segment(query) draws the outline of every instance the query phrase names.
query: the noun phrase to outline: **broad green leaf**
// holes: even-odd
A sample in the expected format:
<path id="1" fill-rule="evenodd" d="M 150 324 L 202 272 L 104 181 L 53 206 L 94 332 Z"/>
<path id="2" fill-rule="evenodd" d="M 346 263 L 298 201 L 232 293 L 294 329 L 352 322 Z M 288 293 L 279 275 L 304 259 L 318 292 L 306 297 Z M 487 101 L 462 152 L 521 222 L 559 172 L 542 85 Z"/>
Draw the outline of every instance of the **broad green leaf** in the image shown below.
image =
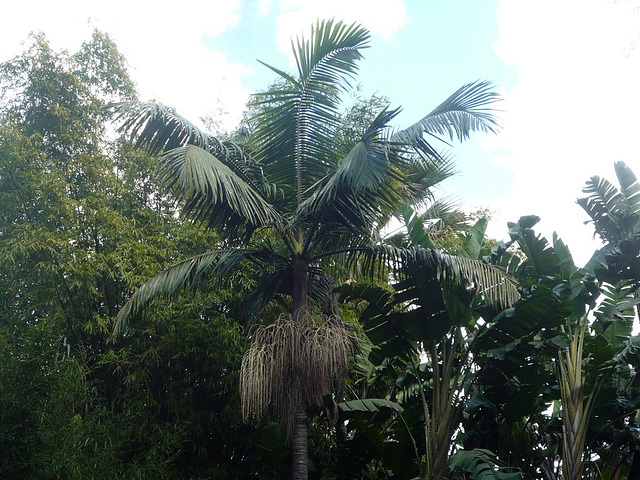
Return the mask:
<path id="1" fill-rule="evenodd" d="M 341 417 L 346 419 L 364 415 L 372 419 L 378 414 L 387 419 L 388 415 L 393 412 L 397 413 L 401 413 L 405 410 L 399 404 L 385 399 L 372 398 L 341 402 L 337 405 L 340 411 Z"/>
<path id="2" fill-rule="evenodd" d="M 463 244 L 458 254 L 461 256 L 473 259 L 479 259 L 488 222 L 485 218 L 481 218 L 474 224 L 464 238 Z"/>

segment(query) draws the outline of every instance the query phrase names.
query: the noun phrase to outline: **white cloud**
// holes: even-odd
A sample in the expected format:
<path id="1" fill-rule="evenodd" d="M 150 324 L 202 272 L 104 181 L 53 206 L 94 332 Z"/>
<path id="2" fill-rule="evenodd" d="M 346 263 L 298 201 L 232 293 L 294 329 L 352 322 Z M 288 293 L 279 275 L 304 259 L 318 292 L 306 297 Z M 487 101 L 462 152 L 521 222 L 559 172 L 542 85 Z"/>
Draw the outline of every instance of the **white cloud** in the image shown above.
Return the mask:
<path id="1" fill-rule="evenodd" d="M 404 26 L 407 20 L 404 0 L 325 0 L 319 1 L 297 0 L 280 0 L 281 13 L 278 22 L 278 30 L 277 39 L 280 51 L 289 56 L 291 48 L 291 40 L 303 34 L 308 39 L 310 27 L 318 20 L 334 18 L 350 23 L 356 22 L 369 29 L 371 33 L 385 39 L 391 38 L 396 31 Z"/>
<path id="2" fill-rule="evenodd" d="M 24 41 L 30 31 L 44 31 L 55 49 L 66 49 L 71 52 L 77 50 L 83 40 L 88 38 L 92 29 L 96 27 L 110 35 L 129 61 L 132 77 L 140 89 L 141 98 L 146 99 L 153 97 L 162 102 L 179 108 L 182 113 L 193 120 L 212 111 L 222 110 L 228 113 L 226 127 L 232 127 L 239 119 L 249 93 L 241 87 L 240 76 L 248 70 L 246 66 L 231 63 L 220 53 L 206 49 L 201 42 L 203 36 L 215 36 L 237 25 L 240 17 L 240 4 L 238 0 L 214 0 L 183 2 L 179 7 L 166 8 L 155 2 L 115 0 L 108 2 L 89 2 L 82 0 L 68 0 L 55 2 L 40 0 L 29 3 L 29 12 L 16 12 L 0 31 L 0 61 L 4 61 L 21 51 L 20 41 Z"/>
<path id="3" fill-rule="evenodd" d="M 519 72 L 516 87 L 504 93 L 506 100 L 502 106 L 504 128 L 501 135 L 483 138 L 482 145 L 485 150 L 496 152 L 494 162 L 512 169 L 517 175 L 510 192 L 491 206 L 500 210 L 500 217 L 494 224 L 499 226 L 524 214 L 537 214 L 543 218 L 542 233 L 550 239 L 552 230 L 556 230 L 570 248 L 579 263 L 584 263 L 596 246 L 588 242 L 593 228 L 582 225 L 586 217 L 575 201 L 580 195 L 585 181 L 593 175 L 603 176 L 615 182 L 613 163 L 622 159 L 640 176 L 639 134 L 640 130 L 640 52 L 636 53 L 630 48 L 638 33 L 640 17 L 628 4 L 615 4 L 605 0 L 526 1 L 502 0 L 497 13 L 501 36 L 494 49 L 505 62 L 516 66 Z"/>
<path id="4" fill-rule="evenodd" d="M 272 2 L 272 0 L 259 0 L 257 4 L 257 8 L 261 15 L 266 16 L 269 12 L 271 8 Z"/>
<path id="5" fill-rule="evenodd" d="M 406 16 L 403 0 L 355 0 L 347 2 L 336 0 L 317 2 L 302 0 L 281 0 L 279 6 L 271 0 L 189 0 L 167 9 L 157 2 L 116 0 L 101 2 L 81 0 L 35 0 L 14 5 L 10 23 L 5 21 L 0 32 L 0 63 L 21 52 L 22 44 L 30 31 L 44 31 L 54 50 L 65 49 L 74 53 L 95 26 L 110 35 L 129 61 L 131 76 L 139 87 L 141 99 L 154 98 L 166 104 L 177 107 L 186 117 L 195 120 L 204 115 L 226 113 L 222 123 L 225 128 L 232 128 L 240 118 L 250 92 L 242 87 L 242 76 L 250 72 L 249 66 L 239 63 L 232 63 L 221 53 L 206 48 L 202 43 L 203 36 L 213 37 L 239 25 L 243 7 L 255 9 L 264 16 L 276 7 L 280 9 L 278 40 L 280 48 L 288 54 L 290 50 L 290 39 L 302 31 L 308 32 L 310 26 L 318 18 L 334 17 L 363 24 L 375 34 L 387 39 L 405 24 Z"/>
<path id="6" fill-rule="evenodd" d="M 584 216 L 575 202 L 590 175 L 601 175 L 614 180 L 613 161 L 624 160 L 640 175 L 640 115 L 640 49 L 636 48 L 640 37 L 640 2 L 597 0 L 502 0 L 497 12 L 501 38 L 494 48 L 503 61 L 518 67 L 517 85 L 505 92 L 502 134 L 482 138 L 481 145 L 491 154 L 495 164 L 512 170 L 517 176 L 509 193 L 489 206 L 501 213 L 492 225 L 494 237 L 504 238 L 504 222 L 532 213 L 544 218 L 544 234 L 550 238 L 552 229 L 556 229 L 582 263 L 594 247 L 588 243 L 592 229 L 582 226 Z M 241 77 L 249 71 L 245 65 L 231 62 L 221 53 L 206 49 L 201 41 L 204 35 L 214 36 L 239 25 L 242 8 L 257 8 L 263 15 L 279 7 L 277 46 L 289 54 L 291 37 L 305 31 L 319 18 L 334 18 L 359 22 L 380 37 L 389 38 L 409 21 L 403 0 L 279 0 L 190 0 L 171 10 L 146 1 L 91 2 L 84 0 L 38 0 L 16 4 L 10 20 L 0 30 L 0 63 L 21 51 L 20 43 L 30 31 L 44 31 L 56 49 L 76 50 L 94 26 L 109 33 L 129 60 L 134 80 L 139 84 L 142 99 L 154 97 L 177 108 L 190 119 L 221 110 L 229 113 L 225 127 L 230 128 L 239 118 L 249 92 L 242 87 Z"/>

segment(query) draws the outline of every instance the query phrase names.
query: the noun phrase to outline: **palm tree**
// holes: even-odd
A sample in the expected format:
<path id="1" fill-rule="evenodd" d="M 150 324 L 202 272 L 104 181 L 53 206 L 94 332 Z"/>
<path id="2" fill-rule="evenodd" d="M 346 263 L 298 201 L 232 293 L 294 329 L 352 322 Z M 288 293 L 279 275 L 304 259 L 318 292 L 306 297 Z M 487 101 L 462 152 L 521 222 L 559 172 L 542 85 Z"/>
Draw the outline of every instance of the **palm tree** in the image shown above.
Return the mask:
<path id="1" fill-rule="evenodd" d="M 390 123 L 400 110 L 383 108 L 362 131 L 357 141 L 349 144 L 340 135 L 340 94 L 349 89 L 370 34 L 363 27 L 327 20 L 316 24 L 309 40 L 301 39 L 294 50 L 297 72 L 296 76 L 267 65 L 281 80 L 269 91 L 253 96 L 258 112 L 254 127 L 241 145 L 211 137 L 169 108 L 155 103 L 128 103 L 114 106 L 116 117 L 126 131 L 153 154 L 161 154 L 161 173 L 183 203 L 183 214 L 218 230 L 227 240 L 228 247 L 204 253 L 171 266 L 141 286 L 121 310 L 115 330 L 120 331 L 157 296 L 176 293 L 185 286 L 195 286 L 204 273 L 223 279 L 241 264 L 252 263 L 264 270 L 247 309 L 255 316 L 276 296 L 290 296 L 291 318 L 253 333 L 257 345 L 244 368 L 264 375 L 246 377 L 242 387 L 249 416 L 263 411 L 273 401 L 292 442 L 292 478 L 307 478 L 307 410 L 345 370 L 351 341 L 332 308 L 330 268 L 353 264 L 366 253 L 372 264 L 396 255 L 399 249 L 375 247 L 375 234 L 404 203 L 417 204 L 433 195 L 430 188 L 451 174 L 451 164 L 431 143 L 446 136 L 463 140 L 473 131 L 496 131 L 496 122 L 488 106 L 499 98 L 485 81 L 465 85 L 429 114 L 406 129 L 391 132 Z"/>

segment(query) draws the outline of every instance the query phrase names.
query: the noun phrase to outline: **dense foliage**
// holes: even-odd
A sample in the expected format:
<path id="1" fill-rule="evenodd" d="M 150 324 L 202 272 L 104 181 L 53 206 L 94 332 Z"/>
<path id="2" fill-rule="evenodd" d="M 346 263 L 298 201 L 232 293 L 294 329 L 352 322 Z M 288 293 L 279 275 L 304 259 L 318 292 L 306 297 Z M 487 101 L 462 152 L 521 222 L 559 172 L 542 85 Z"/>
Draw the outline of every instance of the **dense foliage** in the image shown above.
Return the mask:
<path id="1" fill-rule="evenodd" d="M 147 316 L 126 338 L 114 341 L 111 335 L 116 314 L 137 285 L 177 258 L 217 242 L 215 235 L 176 219 L 169 198 L 157 187 L 154 158 L 133 150 L 125 141 L 108 138 L 105 102 L 135 97 L 122 60 L 110 38 L 97 32 L 76 55 L 52 52 L 43 36 L 32 37 L 25 53 L 0 66 L 1 103 L 0 108 L 0 356 L 0 475 L 4 478 L 183 478 L 190 471 L 203 476 L 241 466 L 252 459 L 247 453 L 252 430 L 243 426 L 238 413 L 237 370 L 245 339 L 230 313 L 233 303 L 229 290 L 179 299 Z"/>
<path id="2" fill-rule="evenodd" d="M 313 327 L 324 336 L 326 318 L 339 318 L 358 347 L 332 351 L 351 352 L 343 380 L 319 391 L 320 401 L 304 405 L 309 444 L 305 457 L 311 478 L 590 479 L 640 479 L 640 439 L 636 413 L 640 407 L 640 340 L 632 334 L 640 300 L 640 182 L 622 161 L 615 164 L 617 184 L 597 177 L 590 178 L 579 201 L 605 244 L 585 267 L 575 265 L 565 244 L 555 236 L 550 241 L 535 234 L 536 216 L 523 217 L 509 226 L 507 243 L 485 240 L 486 219 L 471 220 L 426 192 L 449 173 L 450 164 L 429 145 L 420 145 L 423 162 L 395 150 L 390 178 L 382 162 L 364 177 L 358 163 L 408 139 L 382 135 L 393 115 L 384 99 L 359 100 L 345 110 L 325 106 L 306 115 L 332 118 L 318 131 L 333 142 L 330 149 L 309 131 L 307 147 L 323 160 L 315 164 L 307 150 L 309 170 L 286 170 L 288 143 L 279 129 L 296 129 L 290 95 L 304 83 L 278 70 L 282 80 L 256 98 L 245 123 L 222 144 L 260 196 L 263 218 L 229 205 L 208 209 L 197 195 L 185 199 L 202 224 L 175 215 L 184 193 L 161 186 L 157 153 L 176 166 L 181 157 L 158 144 L 150 155 L 110 129 L 107 104 L 139 105 L 123 59 L 108 36 L 96 31 L 75 55 L 52 51 L 43 35 L 32 36 L 24 53 L 0 66 L 0 477 L 9 479 L 222 478 L 245 476 L 282 479 L 292 474 L 291 443 L 276 411 L 250 423 L 242 420 L 239 374 L 244 353 L 261 345 L 255 340 L 275 338 L 291 325 L 291 276 L 301 258 L 314 277 L 309 283 Z M 203 252 L 217 252 L 210 260 L 214 275 L 198 275 L 198 290 L 172 289 L 172 296 L 151 295 L 130 324 L 113 336 L 118 314 L 142 284 Z M 378 226 L 393 214 L 405 225 L 398 234 L 382 239 Z M 335 247 L 366 252 L 343 268 L 343 258 L 327 260 Z M 327 41 L 365 41 L 365 32 L 355 27 L 335 39 L 326 28 Z M 382 192 L 384 201 L 360 212 L 354 207 Z M 326 77 L 311 92 L 318 100 L 334 78 Z M 300 56 L 300 75 L 307 76 L 310 59 Z M 465 137 L 452 126 L 441 125 L 442 132 Z M 400 196 L 408 177 L 413 181 L 409 192 Z M 248 319 L 264 325 L 244 329 Z M 376 191 L 376 181 L 394 180 Z M 186 138 L 212 139 L 201 132 Z"/>
<path id="3" fill-rule="evenodd" d="M 486 81 L 464 85 L 422 119 L 404 129 L 393 132 L 390 124 L 400 109 L 381 108 L 376 115 L 358 117 L 358 121 L 344 129 L 345 116 L 341 115 L 342 93 L 349 90 L 370 35 L 363 27 L 329 20 L 313 25 L 310 38 L 299 40 L 293 50 L 298 73 L 292 75 L 269 65 L 280 79 L 269 90 L 254 95 L 252 102 L 257 109 L 241 139 L 224 140 L 205 132 L 167 106 L 153 102 L 127 102 L 114 105 L 117 120 L 136 140 L 136 145 L 160 156 L 161 173 L 181 202 L 183 215 L 225 236 L 224 246 L 180 261 L 146 282 L 127 302 L 118 316 L 118 332 L 148 307 L 149 302 L 160 295 L 174 295 L 185 285 L 195 286 L 208 275 L 223 280 L 248 264 L 260 266 L 256 285 L 247 300 L 249 319 L 254 321 L 270 303 L 285 304 L 289 313 L 277 319 L 262 318 L 262 327 L 252 333 L 252 345 L 244 357 L 241 370 L 241 392 L 244 417 L 258 419 L 268 412 L 274 413 L 291 439 L 292 479 L 305 480 L 308 476 L 308 410 L 323 405 L 323 397 L 334 393 L 348 372 L 348 362 L 356 341 L 337 310 L 332 286 L 361 260 L 367 268 L 382 268 L 388 259 L 399 264 L 411 256 L 416 265 L 434 266 L 460 283 L 473 274 L 484 287 L 500 284 L 499 288 L 484 288 L 484 296 L 491 301 L 515 298 L 518 293 L 511 282 L 504 282 L 501 270 L 468 257 L 464 263 L 431 249 L 396 249 L 379 244 L 377 232 L 407 203 L 420 204 L 433 197 L 433 186 L 450 174 L 449 164 L 435 144 L 445 136 L 462 140 L 475 131 L 494 131 L 496 123 L 489 106 L 498 98 Z"/>

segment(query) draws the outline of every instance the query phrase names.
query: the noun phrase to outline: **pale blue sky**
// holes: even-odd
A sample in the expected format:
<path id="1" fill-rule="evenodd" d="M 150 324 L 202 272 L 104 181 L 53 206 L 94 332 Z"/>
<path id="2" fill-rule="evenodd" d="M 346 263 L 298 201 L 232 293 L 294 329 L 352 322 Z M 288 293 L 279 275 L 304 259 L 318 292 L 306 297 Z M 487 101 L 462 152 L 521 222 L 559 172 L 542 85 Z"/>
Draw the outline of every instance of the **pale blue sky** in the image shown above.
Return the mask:
<path id="1" fill-rule="evenodd" d="M 358 79 L 364 95 L 381 94 L 387 96 L 394 106 L 402 106 L 403 110 L 395 122 L 398 127 L 408 125 L 418 120 L 462 85 L 479 79 L 492 81 L 497 89 L 510 88 L 515 84 L 516 68 L 507 66 L 495 53 L 492 46 L 500 37 L 495 13 L 498 0 L 461 0 L 456 2 L 444 1 L 411 1 L 406 3 L 406 24 L 389 38 L 373 35 L 370 48 L 364 50 L 365 59 L 361 63 Z M 273 7 L 266 16 L 255 9 L 247 9 L 236 26 L 218 35 L 204 35 L 202 41 L 207 48 L 225 53 L 230 61 L 251 65 L 253 58 L 286 70 L 294 70 L 286 55 L 278 50 L 276 34 L 279 10 Z M 509 187 L 513 173 L 504 168 L 494 166 L 486 154 L 478 148 L 478 139 L 474 138 L 465 145 L 456 145 L 453 151 L 457 160 L 459 174 L 443 186 L 463 201 L 493 199 L 506 192 Z M 264 88 L 274 76 L 271 71 L 255 62 L 251 72 L 240 77 L 243 85 L 249 92 Z M 479 177 L 490 178 L 495 187 L 489 191 L 478 181 Z"/>
<path id="2" fill-rule="evenodd" d="M 316 18 L 340 18 L 361 23 L 372 31 L 371 48 L 366 51 L 359 78 L 366 94 L 376 92 L 388 96 L 394 105 L 405 108 L 397 120 L 400 127 L 414 122 L 463 84 L 478 79 L 492 80 L 505 99 L 500 105 L 503 128 L 499 135 L 479 135 L 455 150 L 460 175 L 444 184 L 447 191 L 465 201 L 468 208 L 487 207 L 496 212 L 489 233 L 496 238 L 506 238 L 506 222 L 530 213 L 542 216 L 541 231 L 549 238 L 556 229 L 581 264 L 586 262 L 596 245 L 589 241 L 593 229 L 582 224 L 586 217 L 575 203 L 587 178 L 595 174 L 614 179 L 612 163 L 623 159 L 640 175 L 640 53 L 636 52 L 640 33 L 640 0 L 185 0 L 169 9 L 149 0 L 99 2 L 80 0 L 13 2 L 8 10 L 12 19 L 0 31 L 0 62 L 18 53 L 29 31 L 44 31 L 55 48 L 77 49 L 94 25 L 110 34 L 127 57 L 143 98 L 154 98 L 176 107 L 190 119 L 222 111 L 224 125 L 230 129 L 239 118 L 249 92 L 266 87 L 273 75 L 255 60 L 260 59 L 289 71 L 289 37 L 308 28 Z"/>

